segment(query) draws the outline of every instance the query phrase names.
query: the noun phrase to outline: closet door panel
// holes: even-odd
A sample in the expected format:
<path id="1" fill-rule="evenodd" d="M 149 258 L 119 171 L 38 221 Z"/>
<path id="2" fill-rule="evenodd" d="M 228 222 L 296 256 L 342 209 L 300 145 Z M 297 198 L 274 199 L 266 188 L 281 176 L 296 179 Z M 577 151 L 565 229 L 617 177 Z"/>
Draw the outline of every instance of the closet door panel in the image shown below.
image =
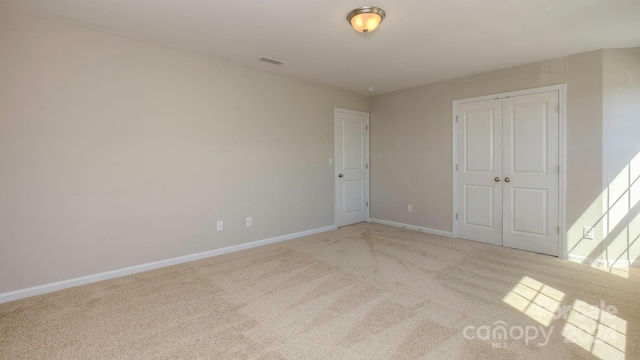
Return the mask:
<path id="1" fill-rule="evenodd" d="M 458 236 L 465 239 L 474 240 L 498 245 L 502 245 L 502 190 L 500 180 L 502 172 L 502 100 L 493 100 L 463 104 L 457 107 L 458 119 L 456 133 L 458 173 Z"/>
<path id="2" fill-rule="evenodd" d="M 558 91 L 505 98 L 503 104 L 503 244 L 510 247 L 552 255 L 558 255 L 558 243 L 559 235 L 557 231 L 558 222 L 559 154 L 559 130 Z"/>

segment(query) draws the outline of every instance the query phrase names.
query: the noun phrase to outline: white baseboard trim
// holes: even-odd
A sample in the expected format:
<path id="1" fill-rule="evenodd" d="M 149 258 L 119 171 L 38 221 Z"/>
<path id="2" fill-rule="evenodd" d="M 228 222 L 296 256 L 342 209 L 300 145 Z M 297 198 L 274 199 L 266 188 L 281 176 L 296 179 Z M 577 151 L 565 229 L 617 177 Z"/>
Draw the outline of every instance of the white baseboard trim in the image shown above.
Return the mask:
<path id="1" fill-rule="evenodd" d="M 252 242 L 198 253 L 178 257 L 124 268 L 100 273 L 56 282 L 13 291 L 0 294 L 0 304 L 29 297 L 52 292 L 68 288 L 124 276 L 151 270 L 183 263 L 253 248 L 320 233 L 337 229 L 335 225 L 324 227 Z"/>
<path id="2" fill-rule="evenodd" d="M 612 260 L 608 260 L 588 258 L 584 256 L 577 255 L 571 254 L 567 254 L 567 260 L 569 261 L 587 264 L 594 266 L 613 267 L 640 267 L 640 260 L 631 261 L 627 260 L 618 260 L 616 261 Z"/>
<path id="3" fill-rule="evenodd" d="M 370 218 L 369 220 L 370 222 L 382 224 L 397 227 L 413 230 L 435 235 L 452 238 L 454 233 L 448 232 L 412 225 L 395 222 L 380 219 Z"/>

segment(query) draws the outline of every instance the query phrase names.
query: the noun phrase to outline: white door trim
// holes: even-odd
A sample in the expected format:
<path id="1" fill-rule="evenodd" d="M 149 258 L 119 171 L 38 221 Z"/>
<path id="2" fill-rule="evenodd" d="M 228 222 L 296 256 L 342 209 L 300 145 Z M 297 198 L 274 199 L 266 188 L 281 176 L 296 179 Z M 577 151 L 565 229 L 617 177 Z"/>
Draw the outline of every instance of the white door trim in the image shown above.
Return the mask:
<path id="1" fill-rule="evenodd" d="M 566 248 L 566 84 L 556 85 L 524 90 L 496 94 L 456 100 L 452 101 L 453 155 L 452 171 L 453 179 L 453 204 L 452 209 L 453 235 L 454 239 L 458 237 L 458 223 L 456 217 L 458 200 L 457 187 L 458 183 L 456 166 L 457 162 L 457 128 L 456 121 L 458 105 L 468 103 L 507 97 L 533 94 L 554 91 L 558 91 L 560 111 L 559 112 L 559 164 L 560 168 L 559 177 L 559 224 L 560 228 L 558 257 L 561 259 L 567 259 Z"/>
<path id="2" fill-rule="evenodd" d="M 339 207 L 337 182 L 338 176 L 338 170 L 336 166 L 336 156 L 339 150 L 338 147 L 339 141 L 336 136 L 335 121 L 338 112 L 365 116 L 367 129 L 365 133 L 365 160 L 366 164 L 365 175 L 366 180 L 365 191 L 365 201 L 367 205 L 365 211 L 366 217 L 366 221 L 370 222 L 370 172 L 369 149 L 369 113 L 340 108 L 334 108 L 334 159 L 333 163 L 334 171 L 334 224 L 337 228 L 339 225 Z"/>

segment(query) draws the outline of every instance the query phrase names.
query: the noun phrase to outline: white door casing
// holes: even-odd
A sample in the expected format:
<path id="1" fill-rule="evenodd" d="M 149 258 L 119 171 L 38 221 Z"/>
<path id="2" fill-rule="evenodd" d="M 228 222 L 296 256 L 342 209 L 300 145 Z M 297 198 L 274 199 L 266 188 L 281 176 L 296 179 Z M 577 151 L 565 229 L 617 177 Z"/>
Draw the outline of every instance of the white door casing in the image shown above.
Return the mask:
<path id="1" fill-rule="evenodd" d="M 454 103 L 454 114 L 457 118 L 455 125 L 455 139 L 456 186 L 454 197 L 457 220 L 454 220 L 454 233 L 463 238 L 552 255 L 560 255 L 559 247 L 561 222 L 560 165 L 561 156 L 560 115 L 559 111 L 560 90 L 524 91 L 476 99 L 462 100 Z"/>
<path id="2" fill-rule="evenodd" d="M 463 104 L 458 106 L 457 152 L 459 156 L 458 169 L 458 228 L 460 237 L 502 246 L 502 186 L 501 182 L 502 172 L 502 99 Z"/>
<path id="3" fill-rule="evenodd" d="M 340 109 L 335 109 L 334 129 L 335 133 L 335 206 L 336 227 L 367 221 L 369 216 L 369 183 L 368 154 L 369 138 L 368 134 L 369 114 L 355 111 Z"/>

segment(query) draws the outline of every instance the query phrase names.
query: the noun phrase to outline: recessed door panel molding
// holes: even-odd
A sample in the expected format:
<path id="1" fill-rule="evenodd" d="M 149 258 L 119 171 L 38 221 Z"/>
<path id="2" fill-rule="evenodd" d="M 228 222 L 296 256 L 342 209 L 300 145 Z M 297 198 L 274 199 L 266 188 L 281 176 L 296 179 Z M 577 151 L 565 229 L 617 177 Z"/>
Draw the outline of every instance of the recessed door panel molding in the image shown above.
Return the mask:
<path id="1" fill-rule="evenodd" d="M 336 226 L 344 226 L 366 221 L 369 217 L 369 192 L 368 147 L 369 138 L 368 133 L 369 115 L 366 113 L 341 109 L 335 109 L 334 115 L 335 163 L 334 175 L 335 179 L 335 216 Z"/>
<path id="2" fill-rule="evenodd" d="M 487 107 L 466 112 L 464 118 L 465 123 L 463 127 L 464 132 L 465 158 L 464 166 L 466 172 L 492 172 L 494 168 L 494 159 L 493 155 L 494 145 L 494 107 Z"/>
<path id="3" fill-rule="evenodd" d="M 511 213 L 511 221 L 510 228 L 511 232 L 526 235 L 548 236 L 547 216 L 548 212 L 548 189 L 539 189 L 519 188 L 511 187 L 511 197 L 512 203 L 510 207 Z"/>
<path id="4" fill-rule="evenodd" d="M 343 150 L 344 148 L 343 159 L 344 169 L 357 170 L 362 170 L 364 167 L 364 149 L 365 127 L 360 116 L 349 114 L 344 114 L 345 118 L 342 124 L 343 128 Z"/>
<path id="5" fill-rule="evenodd" d="M 487 186 L 465 185 L 465 212 L 464 220 L 466 226 L 478 226 L 493 229 L 494 225 L 493 219 L 494 195 L 494 188 L 491 186 Z"/>
<path id="6" fill-rule="evenodd" d="M 564 90 L 564 86 L 552 89 L 523 91 L 476 99 L 454 101 L 455 183 L 454 234 L 462 238 L 552 255 L 559 255 L 560 227 L 561 223 L 560 164 L 561 156 L 560 89 Z"/>
<path id="7" fill-rule="evenodd" d="M 523 104 L 515 106 L 511 109 L 512 113 L 509 117 L 511 120 L 512 158 L 511 167 L 514 173 L 548 173 L 548 146 L 547 142 L 548 134 L 548 111 L 546 102 L 530 104 Z"/>
<path id="8" fill-rule="evenodd" d="M 346 194 L 350 194 L 350 196 L 343 197 L 342 210 L 344 214 L 348 214 L 356 212 L 361 212 L 364 208 L 364 185 L 362 180 L 351 180 L 343 182 L 343 192 Z"/>

